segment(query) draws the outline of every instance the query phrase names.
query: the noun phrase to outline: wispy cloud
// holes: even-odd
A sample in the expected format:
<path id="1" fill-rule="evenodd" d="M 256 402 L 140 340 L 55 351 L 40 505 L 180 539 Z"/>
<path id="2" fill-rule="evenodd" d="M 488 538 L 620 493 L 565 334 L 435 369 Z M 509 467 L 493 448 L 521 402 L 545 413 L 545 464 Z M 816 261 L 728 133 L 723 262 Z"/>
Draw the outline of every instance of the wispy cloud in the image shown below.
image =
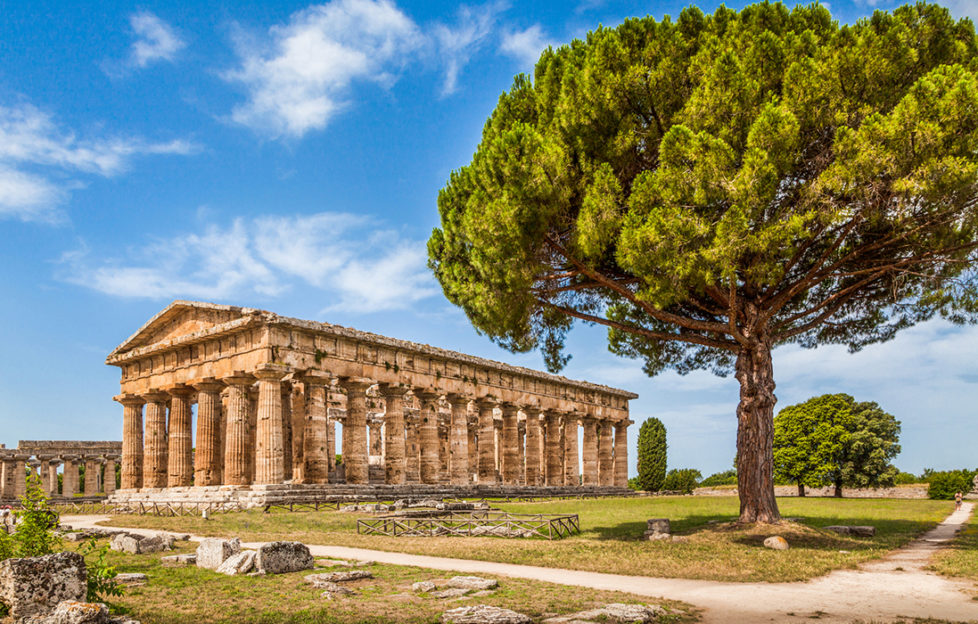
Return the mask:
<path id="1" fill-rule="evenodd" d="M 83 185 L 83 175 L 114 176 L 126 170 L 134 157 L 155 154 L 189 154 L 196 149 L 192 143 L 182 140 L 156 143 L 137 137 L 109 137 L 79 138 L 72 132 L 59 127 L 49 115 L 28 103 L 23 102 L 10 106 L 0 105 L 0 218 L 14 218 L 26 221 L 55 223 L 64 220 L 65 215 L 61 207 L 71 190 Z"/>
<path id="2" fill-rule="evenodd" d="M 130 15 L 130 25 L 135 39 L 131 46 L 130 61 L 132 65 L 142 68 L 159 61 L 172 61 L 179 51 L 183 49 L 186 45 L 177 33 L 175 29 L 154 14 L 148 11 L 141 11 Z"/>
<path id="3" fill-rule="evenodd" d="M 109 295 L 132 298 L 166 299 L 183 297 L 221 299 L 255 295 L 272 299 L 296 287 L 318 289 L 327 305 L 325 311 L 366 312 L 405 308 L 438 292 L 425 265 L 426 255 L 423 241 L 405 239 L 395 231 L 383 229 L 371 218 L 351 214 L 330 212 L 300 216 L 264 216 L 249 220 L 237 219 L 227 225 L 209 224 L 202 233 L 184 233 L 149 242 L 121 257 L 97 261 L 85 246 L 62 257 L 62 279 Z"/>
<path id="4" fill-rule="evenodd" d="M 516 59 L 522 66 L 531 67 L 536 63 L 544 49 L 554 44 L 545 34 L 539 24 L 535 24 L 522 31 L 517 30 L 505 32 L 502 36 L 500 48 L 501 52 Z"/>
<path id="5" fill-rule="evenodd" d="M 294 13 L 287 24 L 271 27 L 267 37 L 247 40 L 240 34 L 238 43 L 239 67 L 225 74 L 226 80 L 244 85 L 248 100 L 233 109 L 231 119 L 270 137 L 300 137 L 310 130 L 322 129 L 347 103 L 351 86 L 355 82 L 371 82 L 386 85 L 392 84 L 407 55 L 422 44 L 422 38 L 414 22 L 388 0 L 335 0 Z"/>
<path id="6" fill-rule="evenodd" d="M 443 96 L 454 93 L 457 89 L 459 74 L 475 53 L 487 43 L 496 23 L 499 13 L 505 9 L 506 5 L 500 1 L 478 6 L 459 6 L 454 24 L 436 23 L 431 30 L 440 60 L 444 67 L 445 74 L 442 89 Z"/>

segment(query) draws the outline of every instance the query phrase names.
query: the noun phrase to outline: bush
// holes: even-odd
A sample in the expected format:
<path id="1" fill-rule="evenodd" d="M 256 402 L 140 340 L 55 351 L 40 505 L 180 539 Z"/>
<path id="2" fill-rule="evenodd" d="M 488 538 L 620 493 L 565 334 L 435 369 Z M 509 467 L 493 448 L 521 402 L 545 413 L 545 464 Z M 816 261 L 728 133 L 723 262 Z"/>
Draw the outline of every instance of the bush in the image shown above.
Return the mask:
<path id="1" fill-rule="evenodd" d="M 700 482 L 698 487 L 714 487 L 724 485 L 737 485 L 737 471 L 732 469 L 726 471 L 715 473 Z"/>
<path id="2" fill-rule="evenodd" d="M 971 491 L 974 486 L 973 480 L 978 472 L 965 469 L 946 471 L 930 471 L 927 475 L 929 479 L 928 498 L 938 500 L 952 500 L 956 492 L 960 491 L 965 494 Z"/>
<path id="3" fill-rule="evenodd" d="M 118 573 L 114 566 L 110 566 L 105 562 L 105 558 L 110 548 L 109 544 L 98 545 L 97 538 L 93 537 L 78 551 L 82 556 L 86 557 L 86 566 L 88 575 L 87 582 L 87 602 L 104 602 L 108 596 L 119 596 L 123 593 L 121 587 L 115 579 Z M 88 559 L 88 555 L 95 555 L 92 561 Z"/>
<path id="4" fill-rule="evenodd" d="M 915 475 L 911 473 L 900 471 L 895 475 L 894 480 L 894 484 L 911 484 L 920 483 L 922 480 Z"/>
<path id="5" fill-rule="evenodd" d="M 655 418 L 648 418 L 641 426 L 638 438 L 638 481 L 640 489 L 647 491 L 658 491 L 664 488 L 664 483 L 666 475 L 667 455 L 666 429 L 661 421 Z"/>
<path id="6" fill-rule="evenodd" d="M 672 469 L 666 475 L 662 489 L 669 491 L 678 491 L 684 494 L 691 494 L 697 486 L 699 481 L 702 477 L 700 471 L 693 469 Z"/>
<path id="7" fill-rule="evenodd" d="M 9 538 L 11 547 L 7 557 L 33 557 L 51 554 L 61 547 L 61 541 L 55 533 L 59 520 L 58 513 L 50 507 L 38 477 L 32 476 L 27 483 L 27 492 L 21 500 L 22 508 L 14 512 L 17 518 L 16 532 Z"/>

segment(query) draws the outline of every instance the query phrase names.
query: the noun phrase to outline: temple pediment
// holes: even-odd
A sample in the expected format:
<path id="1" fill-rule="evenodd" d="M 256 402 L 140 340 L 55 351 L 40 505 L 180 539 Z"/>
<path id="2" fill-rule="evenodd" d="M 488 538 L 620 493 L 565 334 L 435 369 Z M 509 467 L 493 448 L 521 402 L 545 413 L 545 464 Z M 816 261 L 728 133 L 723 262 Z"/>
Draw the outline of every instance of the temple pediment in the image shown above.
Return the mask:
<path id="1" fill-rule="evenodd" d="M 195 302 L 178 300 L 173 302 L 152 318 L 110 354 L 110 357 L 144 347 L 171 342 L 190 335 L 197 334 L 227 323 L 244 318 L 257 310 L 245 308 L 200 302 Z"/>

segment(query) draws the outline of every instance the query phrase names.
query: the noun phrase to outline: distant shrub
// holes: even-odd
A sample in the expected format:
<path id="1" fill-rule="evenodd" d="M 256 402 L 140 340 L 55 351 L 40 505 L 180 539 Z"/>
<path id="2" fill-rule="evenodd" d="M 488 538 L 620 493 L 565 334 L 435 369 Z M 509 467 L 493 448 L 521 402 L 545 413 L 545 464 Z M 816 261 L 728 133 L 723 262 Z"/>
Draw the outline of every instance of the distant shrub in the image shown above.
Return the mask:
<path id="1" fill-rule="evenodd" d="M 632 477 L 627 481 L 627 485 L 630 490 L 639 491 L 643 491 L 639 482 L 639 477 Z"/>
<path id="2" fill-rule="evenodd" d="M 970 492 L 973 487 L 973 480 L 978 471 L 962 469 L 947 471 L 933 471 L 928 475 L 929 479 L 928 498 L 938 500 L 952 500 L 956 492 L 960 491 L 964 493 Z"/>
<path id="3" fill-rule="evenodd" d="M 920 483 L 921 479 L 915 475 L 911 473 L 900 471 L 895 475 L 894 480 L 894 484 L 911 484 Z"/>
<path id="4" fill-rule="evenodd" d="M 737 471 L 732 469 L 726 471 L 715 473 L 699 482 L 699 487 L 715 487 L 725 485 L 737 485 Z"/>
<path id="5" fill-rule="evenodd" d="M 21 509 L 14 512 L 17 518 L 16 532 L 11 536 L 12 551 L 9 556 L 16 557 L 33 557 L 51 554 L 61 548 L 61 541 L 56 532 L 59 520 L 58 514 L 49 504 L 38 477 L 31 476 L 27 484 L 27 492 L 21 499 Z"/>
<path id="6" fill-rule="evenodd" d="M 667 474 L 662 489 L 669 491 L 679 491 L 685 494 L 691 494 L 698 484 L 702 476 L 699 470 L 693 469 L 672 469 Z"/>

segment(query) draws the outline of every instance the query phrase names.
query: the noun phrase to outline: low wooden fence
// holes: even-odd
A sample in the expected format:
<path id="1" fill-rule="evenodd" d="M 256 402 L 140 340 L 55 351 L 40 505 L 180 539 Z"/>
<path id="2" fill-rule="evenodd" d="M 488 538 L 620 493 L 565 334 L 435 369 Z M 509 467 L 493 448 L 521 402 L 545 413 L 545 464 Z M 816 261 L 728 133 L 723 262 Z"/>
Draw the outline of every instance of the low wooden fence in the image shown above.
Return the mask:
<path id="1" fill-rule="evenodd" d="M 578 514 L 555 515 L 551 514 L 513 514 L 496 510 L 462 511 L 415 511 L 409 510 L 398 514 L 358 520 L 357 527 L 358 534 L 373 534 L 389 536 L 489 536 L 515 538 L 539 537 L 550 540 L 563 538 L 580 532 Z"/>

